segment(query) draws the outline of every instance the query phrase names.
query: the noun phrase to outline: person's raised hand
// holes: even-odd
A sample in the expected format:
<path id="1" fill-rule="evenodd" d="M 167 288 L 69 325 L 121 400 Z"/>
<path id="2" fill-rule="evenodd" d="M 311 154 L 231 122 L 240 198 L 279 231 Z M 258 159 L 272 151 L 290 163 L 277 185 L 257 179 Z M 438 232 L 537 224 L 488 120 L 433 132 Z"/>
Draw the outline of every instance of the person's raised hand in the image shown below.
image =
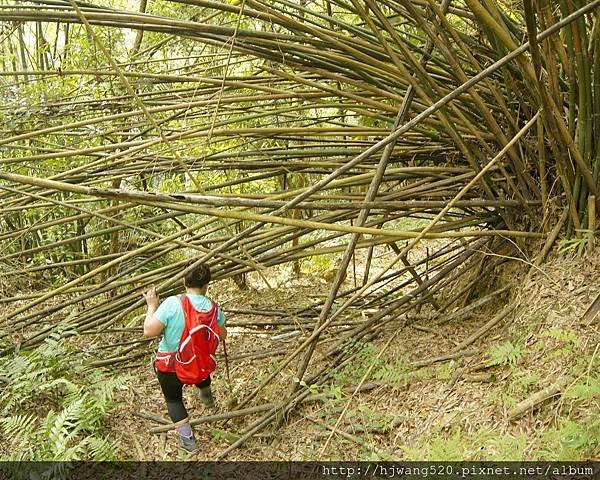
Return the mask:
<path id="1" fill-rule="evenodd" d="M 160 300 L 155 287 L 153 287 L 147 292 L 142 294 L 149 308 L 157 309 L 160 303 Z"/>

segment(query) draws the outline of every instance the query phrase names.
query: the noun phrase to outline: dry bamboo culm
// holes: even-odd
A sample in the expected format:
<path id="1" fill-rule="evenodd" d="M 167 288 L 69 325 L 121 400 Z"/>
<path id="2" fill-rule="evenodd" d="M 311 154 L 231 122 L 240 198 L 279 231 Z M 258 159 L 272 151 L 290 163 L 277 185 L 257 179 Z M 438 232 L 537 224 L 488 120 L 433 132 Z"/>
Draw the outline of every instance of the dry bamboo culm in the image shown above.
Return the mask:
<path id="1" fill-rule="evenodd" d="M 183 274 L 201 262 L 209 262 L 215 281 L 233 279 L 239 283 L 252 271 L 268 285 L 269 267 L 290 264 L 297 275 L 304 259 L 340 257 L 326 296 L 308 299 L 305 305 L 246 309 L 230 303 L 231 324 L 249 334 L 271 332 L 278 340 L 268 352 L 232 352 L 232 362 L 279 360 L 243 395 L 236 409 L 261 415 L 248 422 L 240 438 L 218 457 L 223 458 L 269 425 L 276 425 L 311 395 L 306 385 L 326 385 L 334 371 L 348 364 L 360 345 L 419 320 L 421 329 L 457 321 L 501 297 L 507 289 L 491 288 L 479 302 L 466 303 L 483 279 L 507 258 L 541 250 L 539 265 L 562 230 L 569 237 L 589 238 L 596 222 L 600 165 L 600 0 L 523 0 L 523 10 L 499 0 L 431 0 L 290 2 L 283 0 L 228 2 L 181 0 L 130 11 L 70 0 L 7 1 L 0 5 L 0 133 L 0 351 L 3 356 L 38 345 L 50 336 L 84 334 L 98 349 L 90 367 L 131 367 L 148 358 L 155 344 L 141 339 L 142 291 L 154 284 L 162 297 L 180 292 Z M 503 309 L 446 355 L 412 362 L 416 366 L 473 354 L 469 346 L 513 312 Z M 289 388 L 276 403 L 260 403 L 261 391 L 291 368 Z M 386 265 L 373 268 L 377 256 L 386 257 Z"/>

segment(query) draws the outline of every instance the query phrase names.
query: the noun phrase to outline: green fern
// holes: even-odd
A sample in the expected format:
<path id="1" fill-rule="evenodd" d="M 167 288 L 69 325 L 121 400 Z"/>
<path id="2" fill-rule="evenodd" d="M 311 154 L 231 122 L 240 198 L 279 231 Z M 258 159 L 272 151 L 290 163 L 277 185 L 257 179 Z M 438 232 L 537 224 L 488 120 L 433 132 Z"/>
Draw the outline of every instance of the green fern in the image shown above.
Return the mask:
<path id="1" fill-rule="evenodd" d="M 73 439 L 75 435 L 80 429 L 78 423 L 84 403 L 84 398 L 69 404 L 59 413 L 49 412 L 43 425 L 48 439 L 49 450 L 52 452 L 55 460 L 67 460 L 71 458 L 63 458 L 64 453 L 69 449 L 68 445 Z"/>
<path id="2" fill-rule="evenodd" d="M 565 397 L 571 399 L 582 401 L 589 400 L 595 397 L 600 396 L 600 378 L 596 377 L 594 378 L 590 378 L 585 381 L 580 382 L 573 385 L 565 392 Z"/>
<path id="3" fill-rule="evenodd" d="M 541 450 L 542 456 L 548 460 L 575 460 L 582 459 L 587 457 L 597 450 L 600 445 L 600 421 L 596 418 L 589 418 L 580 422 L 566 419 L 562 419 L 557 427 L 548 431 L 543 437 L 544 446 Z"/>
<path id="4" fill-rule="evenodd" d="M 514 375 L 513 380 L 509 383 L 508 391 L 517 395 L 521 397 L 529 392 L 538 384 L 539 380 L 539 376 L 534 373 L 517 371 Z"/>
<path id="5" fill-rule="evenodd" d="M 528 439 L 527 435 L 523 434 L 514 436 L 507 434 L 499 436 L 497 431 L 491 428 L 487 429 L 484 428 L 479 432 L 473 443 L 476 445 L 482 444 L 482 452 L 485 460 L 514 461 L 524 458 L 524 453 L 527 446 Z"/>
<path id="6" fill-rule="evenodd" d="M 459 429 L 449 435 L 445 434 L 440 431 L 434 431 L 428 439 L 423 439 L 416 447 L 403 447 L 404 456 L 407 460 L 414 461 L 421 461 L 425 460 L 436 461 L 450 461 L 463 460 L 467 459 L 465 443 L 461 430 Z"/>
<path id="7" fill-rule="evenodd" d="M 115 392 L 125 386 L 130 381 L 130 377 L 122 375 L 109 378 L 99 378 L 99 381 L 94 384 L 93 396 L 98 398 L 103 403 L 109 403 L 113 401 L 115 396 Z"/>
<path id="8" fill-rule="evenodd" d="M 97 461 L 106 461 L 117 460 L 117 454 L 118 448 L 115 442 L 113 442 L 105 438 L 95 437 L 87 437 L 84 442 L 90 457 Z"/>
<path id="9" fill-rule="evenodd" d="M 509 365 L 513 366 L 517 364 L 523 355 L 523 349 L 519 346 L 514 346 L 511 342 L 507 342 L 503 344 L 495 347 L 490 351 L 491 365 Z"/>
<path id="10" fill-rule="evenodd" d="M 465 449 L 465 443 L 460 430 L 456 430 L 453 434 L 446 438 L 439 436 L 435 437 L 431 442 L 430 458 L 433 460 L 446 461 L 459 461 L 467 459 Z"/>
<path id="11" fill-rule="evenodd" d="M 580 341 L 579 334 L 574 329 L 564 328 L 555 328 L 547 331 L 542 332 L 541 335 L 543 337 L 551 338 L 561 343 L 566 344 L 570 344 L 574 346 L 578 346 L 581 342 Z"/>
<path id="12" fill-rule="evenodd" d="M 410 365 L 402 359 L 393 364 L 384 364 L 374 372 L 373 377 L 376 379 L 384 381 L 394 386 L 402 386 L 406 384 L 408 379 L 408 375 L 411 370 Z"/>
<path id="13" fill-rule="evenodd" d="M 3 379 L 3 391 L 0 400 L 0 436 L 8 441 L 8 449 L 16 452 L 10 459 L 17 460 L 91 460 L 114 459 L 118 448 L 115 443 L 102 438 L 102 423 L 107 413 L 115 407 L 115 395 L 130 379 L 121 375 L 108 377 L 103 373 L 86 367 L 85 358 L 68 347 L 67 342 L 58 335 L 52 336 L 33 351 L 22 351 L 12 357 L 0 357 L 0 375 Z"/>
<path id="14" fill-rule="evenodd" d="M 21 414 L 3 418 L 0 419 L 0 425 L 4 434 L 8 440 L 17 441 L 28 438 L 35 432 L 37 425 L 37 417 L 33 414 Z"/>

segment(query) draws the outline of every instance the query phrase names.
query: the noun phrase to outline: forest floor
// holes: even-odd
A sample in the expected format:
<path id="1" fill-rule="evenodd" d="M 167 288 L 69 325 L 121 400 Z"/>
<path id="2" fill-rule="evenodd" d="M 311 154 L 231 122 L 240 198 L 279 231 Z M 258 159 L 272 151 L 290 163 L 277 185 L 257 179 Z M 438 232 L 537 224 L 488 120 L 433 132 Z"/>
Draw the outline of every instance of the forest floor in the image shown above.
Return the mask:
<path id="1" fill-rule="evenodd" d="M 514 261 L 497 274 L 494 288 L 511 285 L 509 297 L 470 316 L 438 325 L 417 321 L 399 331 L 390 346 L 381 353 L 396 327 L 394 323 L 351 364 L 334 377 L 332 383 L 318 390 L 329 394 L 328 400 L 305 404 L 296 409 L 274 436 L 270 429 L 254 437 L 227 457 L 232 460 L 321 460 L 331 459 L 364 460 L 567 459 L 600 457 L 600 353 L 600 328 L 597 321 L 591 325 L 582 324 L 581 317 L 599 293 L 600 250 L 585 258 L 556 257 L 528 276 L 529 265 Z M 177 449 L 175 432 L 152 434 L 147 431 L 158 424 L 133 415 L 133 411 L 166 418 L 164 401 L 149 363 L 129 372 L 133 378 L 120 396 L 121 406 L 109 415 L 108 426 L 127 458 L 142 460 L 190 459 Z M 228 411 L 228 405 L 247 394 L 284 357 L 276 355 L 264 359 L 236 360 L 238 356 L 252 352 L 290 349 L 289 344 L 277 339 L 275 330 L 234 329 L 227 342 L 232 382 L 227 382 L 223 362 L 214 377 L 213 389 L 218 405 L 209 413 L 193 395 L 193 388 L 184 389 L 191 418 Z M 283 276 L 268 286 L 241 292 L 232 282 L 222 281 L 213 292 L 226 311 L 254 308 L 277 309 L 282 305 L 301 307 L 328 291 L 328 283 L 321 274 L 292 280 Z M 245 425 L 259 417 L 252 417 L 201 425 L 194 431 L 201 447 L 196 459 L 211 460 L 238 438 Z M 418 368 L 410 363 L 450 353 L 509 302 L 516 303 L 516 310 L 467 348 L 472 354 L 456 359 Z M 520 418 L 509 419 L 511 408 L 561 379 L 566 381 L 561 393 L 525 411 Z M 255 404 L 270 402 L 287 394 L 294 374 L 294 364 L 258 395 Z M 371 364 L 376 363 L 367 381 L 380 380 L 383 385 L 351 398 L 339 388 L 357 385 Z M 260 317 L 229 313 L 230 322 Z M 348 403 L 347 412 L 339 422 L 338 433 L 331 435 L 331 429 Z"/>

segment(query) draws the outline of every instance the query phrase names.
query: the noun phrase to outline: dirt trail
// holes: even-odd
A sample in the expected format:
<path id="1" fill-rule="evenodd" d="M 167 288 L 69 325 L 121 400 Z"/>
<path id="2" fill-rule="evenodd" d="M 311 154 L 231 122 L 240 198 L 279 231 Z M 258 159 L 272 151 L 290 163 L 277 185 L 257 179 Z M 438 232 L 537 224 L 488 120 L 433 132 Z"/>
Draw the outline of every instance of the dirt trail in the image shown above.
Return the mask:
<path id="1" fill-rule="evenodd" d="M 566 408 L 573 422 L 584 419 L 586 409 L 595 407 L 585 403 L 570 404 L 568 398 L 549 400 L 514 422 L 508 419 L 507 412 L 512 406 L 553 382 L 557 377 L 568 376 L 573 383 L 586 370 L 593 375 L 599 372 L 597 349 L 600 339 L 599 325 L 585 326 L 578 321 L 599 292 L 597 277 L 600 267 L 600 256 L 586 259 L 560 259 L 550 262 L 523 284 L 522 264 L 498 273 L 497 285 L 513 284 L 508 301 L 517 303 L 517 309 L 468 348 L 476 354 L 417 369 L 410 367 L 410 363 L 454 351 L 457 345 L 498 312 L 502 305 L 496 303 L 468 318 L 459 318 L 438 326 L 419 321 L 401 331 L 377 363 L 376 358 L 397 325 L 391 322 L 385 333 L 360 355 L 361 359 L 335 377 L 331 385 L 321 390 L 330 394 L 329 401 L 312 403 L 296 410 L 273 439 L 267 430 L 227 457 L 232 460 L 393 459 L 419 459 L 441 457 L 445 459 L 536 458 L 552 445 L 551 433 L 560 425 Z M 158 385 L 149 365 L 130 372 L 135 379 L 122 399 L 126 402 L 109 420 L 129 456 L 145 460 L 186 459 L 177 449 L 174 432 L 152 435 L 146 431 L 157 424 L 131 415 L 135 411 L 167 416 Z M 326 283 L 310 277 L 294 285 L 241 293 L 231 286 L 218 293 L 231 308 L 275 308 L 281 304 L 305 306 L 307 298 L 327 291 Z M 225 412 L 232 397 L 249 392 L 281 357 L 231 362 L 232 393 L 222 365 L 213 380 L 217 406 L 212 413 Z M 196 459 L 211 460 L 237 438 L 238 434 L 255 416 L 195 429 L 202 448 Z M 272 330 L 239 331 L 228 340 L 229 357 L 234 357 L 250 352 L 280 349 L 288 345 L 272 339 L 278 334 Z M 387 384 L 354 397 L 340 427 L 344 434 L 335 434 L 325 449 L 330 432 L 346 403 L 348 396 L 340 395 L 339 388 L 357 384 L 371 362 L 376 362 L 372 377 Z M 286 392 L 294 371 L 289 369 L 259 396 L 256 403 L 273 401 Z M 187 388 L 186 399 L 192 419 L 208 414 Z M 259 318 L 246 315 L 229 315 L 232 322 Z"/>

